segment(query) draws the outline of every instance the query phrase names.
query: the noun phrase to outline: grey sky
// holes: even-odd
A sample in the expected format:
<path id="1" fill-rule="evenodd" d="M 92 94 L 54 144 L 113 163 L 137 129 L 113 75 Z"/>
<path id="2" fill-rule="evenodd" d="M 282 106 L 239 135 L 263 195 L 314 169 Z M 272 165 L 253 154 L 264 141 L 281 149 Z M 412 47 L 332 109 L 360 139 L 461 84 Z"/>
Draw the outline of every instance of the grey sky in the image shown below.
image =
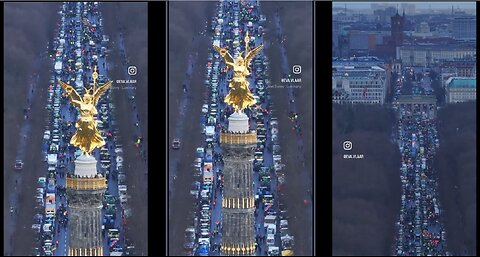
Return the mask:
<path id="1" fill-rule="evenodd" d="M 401 2 L 388 2 L 389 4 L 393 4 L 410 3 L 415 4 L 417 9 L 428 9 L 430 5 L 432 9 L 450 9 L 453 5 L 456 10 L 456 8 L 465 9 L 476 9 L 476 3 L 472 1 L 473 2 L 416 2 L 403 1 Z M 347 9 L 370 9 L 372 3 L 387 3 L 387 2 L 344 2 L 334 1 L 333 7 L 345 7 L 345 3 L 347 4 Z"/>

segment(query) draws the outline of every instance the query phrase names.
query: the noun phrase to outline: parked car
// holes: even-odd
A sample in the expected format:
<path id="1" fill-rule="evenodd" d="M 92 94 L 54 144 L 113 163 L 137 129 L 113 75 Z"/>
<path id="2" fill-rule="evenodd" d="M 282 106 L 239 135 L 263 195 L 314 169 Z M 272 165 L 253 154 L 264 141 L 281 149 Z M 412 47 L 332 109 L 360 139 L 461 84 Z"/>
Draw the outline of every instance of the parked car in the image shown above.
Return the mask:
<path id="1" fill-rule="evenodd" d="M 14 166 L 16 170 L 22 170 L 23 168 L 24 163 L 23 162 L 22 160 L 16 160 L 15 164 Z"/>
<path id="2" fill-rule="evenodd" d="M 176 138 L 175 138 L 172 143 L 172 149 L 179 149 L 180 147 L 180 139 Z"/>

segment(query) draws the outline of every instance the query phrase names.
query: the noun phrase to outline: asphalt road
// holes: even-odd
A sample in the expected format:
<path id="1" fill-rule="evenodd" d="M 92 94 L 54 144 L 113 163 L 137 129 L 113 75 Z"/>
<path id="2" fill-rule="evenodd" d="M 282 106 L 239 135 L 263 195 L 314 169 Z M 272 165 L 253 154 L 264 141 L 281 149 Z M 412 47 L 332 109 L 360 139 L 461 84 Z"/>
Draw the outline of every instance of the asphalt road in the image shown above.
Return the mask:
<path id="1" fill-rule="evenodd" d="M 120 142 L 123 146 L 124 156 L 124 168 L 126 172 L 126 176 L 129 198 L 128 203 L 132 210 L 132 217 L 125 227 L 126 237 L 135 247 L 135 254 L 144 256 L 148 254 L 148 204 L 149 200 L 147 196 L 148 178 L 145 174 L 148 169 L 148 160 L 146 165 L 144 160 L 138 156 L 138 150 L 133 144 L 133 137 L 140 135 L 144 138 L 144 149 L 148 151 L 148 133 L 147 129 L 148 121 L 147 103 L 148 85 L 147 72 L 141 67 L 147 67 L 148 56 L 146 51 L 135 50 L 146 47 L 147 36 L 146 29 L 137 28 L 146 28 L 147 10 L 146 3 L 111 3 L 103 3 L 101 7 L 105 23 L 105 32 L 111 37 L 111 52 L 108 58 L 109 76 L 114 82 L 119 79 L 136 79 L 138 83 L 132 84 L 135 88 L 134 92 L 135 98 L 133 102 L 127 97 L 133 93 L 123 89 L 112 90 L 113 100 L 117 109 L 116 117 L 119 125 L 121 124 L 120 135 Z M 126 68 L 129 64 L 137 66 L 138 72 L 136 76 L 131 78 L 126 73 Z M 134 125 L 137 114 L 139 122 L 138 128 Z M 119 88 L 125 86 L 113 84 Z M 143 18 L 138 17 L 141 13 Z M 153 158 L 148 155 L 148 159 Z"/>
<path id="2" fill-rule="evenodd" d="M 43 161 L 41 157 L 41 145 L 43 137 L 43 128 L 46 112 L 44 108 L 46 101 L 46 90 L 40 85 L 46 85 L 48 80 L 48 72 L 46 72 L 48 60 L 43 59 L 37 62 L 42 66 L 37 66 L 38 70 L 32 73 L 40 74 L 39 80 L 37 81 L 30 99 L 31 103 L 31 110 L 29 114 L 29 118 L 25 121 L 25 126 L 29 129 L 21 130 L 24 116 L 19 122 L 16 137 L 20 143 L 25 134 L 19 132 L 26 132 L 25 146 L 30 146 L 35 145 L 40 147 L 25 147 L 13 150 L 9 149 L 4 152 L 5 156 L 5 163 L 12 163 L 5 168 L 4 206 L 4 222 L 5 226 L 4 235 L 4 243 L 5 247 L 4 252 L 7 255 L 28 255 L 33 247 L 35 236 L 31 229 L 33 222 L 35 203 L 34 199 L 36 180 L 43 172 Z M 22 171 L 16 172 L 12 166 L 15 160 L 16 156 L 23 156 L 24 167 Z M 12 217 L 10 214 L 10 208 L 12 204 L 15 208 L 16 212 Z M 28 102 L 26 101 L 19 101 L 20 104 Z M 21 143 L 15 146 L 15 148 L 20 147 Z M 17 179 L 17 185 L 14 184 Z"/>
<path id="3" fill-rule="evenodd" d="M 190 211 L 193 211 L 193 200 L 189 193 L 190 186 L 194 181 L 192 165 L 195 157 L 195 150 L 201 143 L 200 125 L 198 120 L 203 102 L 203 94 L 207 93 L 206 88 L 202 86 L 205 78 L 205 67 L 210 41 L 208 36 L 198 35 L 204 28 L 205 22 L 210 20 L 216 2 L 200 2 L 196 3 L 176 2 L 170 3 L 169 30 L 169 75 L 168 94 L 169 98 L 168 107 L 168 133 L 168 147 L 175 136 L 181 139 L 181 148 L 175 151 L 169 150 L 169 165 L 175 168 L 169 170 L 170 176 L 177 175 L 172 186 L 173 191 L 169 198 L 168 237 L 168 245 L 169 255 L 178 256 L 184 255 L 183 245 L 184 241 L 184 232 L 187 227 L 192 225 L 192 220 L 188 219 Z M 188 91 L 184 93 L 182 84 L 186 84 Z M 193 14 L 189 14 L 192 10 L 198 10 Z M 187 73 L 190 68 L 191 76 Z M 186 116 L 181 115 L 182 111 Z"/>
<path id="4" fill-rule="evenodd" d="M 181 138 L 181 148 L 176 151 L 169 150 L 169 158 L 172 162 L 171 165 L 175 165 L 175 170 L 172 169 L 171 174 L 176 174 L 176 178 L 173 184 L 173 189 L 177 189 L 169 200 L 169 235 L 169 249 L 171 255 L 184 255 L 183 249 L 184 233 L 185 229 L 192 224 L 189 223 L 188 216 L 189 212 L 193 210 L 193 200 L 189 193 L 190 186 L 194 181 L 192 165 L 195 157 L 195 150 L 201 143 L 200 125 L 198 121 L 201 111 L 201 107 L 203 103 L 203 94 L 206 92 L 205 87 L 200 86 L 204 78 L 204 65 L 198 65 L 192 71 L 192 85 L 187 93 L 187 107 L 184 111 L 186 116 L 182 123 L 183 133 L 177 134 L 174 129 L 169 129 L 169 144 L 175 136 Z M 197 36 L 195 40 L 199 40 L 197 51 L 199 60 L 206 60 L 209 41 L 208 38 Z M 169 84 L 169 90 L 183 92 L 183 88 L 179 85 L 173 85 Z M 169 117 L 175 116 L 180 117 L 178 108 L 168 111 L 172 113 Z M 169 128 L 173 122 L 169 122 Z"/>
<path id="5" fill-rule="evenodd" d="M 132 138 L 138 133 L 135 130 L 132 119 L 132 106 L 129 102 L 126 90 L 119 89 L 113 92 L 114 101 L 117 107 L 117 118 L 119 124 L 125 124 L 120 131 L 121 139 L 120 141 L 124 148 L 124 166 L 126 171 L 128 191 L 131 196 L 129 200 L 129 204 L 132 208 L 132 217 L 128 225 L 127 237 L 131 239 L 136 249 L 136 253 L 140 255 L 146 255 L 148 247 L 147 235 L 148 227 L 148 198 L 146 193 L 147 187 L 146 164 L 143 159 L 137 156 L 138 150 L 134 147 Z M 119 53 L 120 46 L 116 46 L 113 51 L 110 62 L 113 64 L 112 75 L 112 79 L 128 79 L 124 74 L 126 67 L 120 65 L 122 58 Z M 136 90 L 147 90 L 147 85 L 137 85 Z M 136 102 L 146 105 L 146 101 L 137 98 Z M 148 116 L 145 112 L 141 114 L 144 117 Z"/>
<path id="6" fill-rule="evenodd" d="M 304 138 L 304 152 L 310 150 L 308 156 L 298 148 L 298 136 L 292 129 L 292 123 L 288 117 L 290 109 L 284 108 L 292 98 L 290 92 L 284 88 L 277 89 L 271 88 L 271 93 L 274 107 L 277 111 L 280 143 L 282 147 L 282 158 L 285 165 L 284 170 L 286 177 L 286 183 L 281 190 L 283 194 L 279 200 L 287 205 L 290 217 L 289 226 L 295 239 L 294 254 L 299 255 L 312 255 L 313 214 L 310 214 L 312 209 L 311 200 L 307 191 L 311 187 L 313 179 L 307 184 L 306 179 L 313 178 L 313 166 L 311 133 L 313 130 L 311 120 L 304 112 L 312 103 L 311 94 L 296 94 L 295 99 L 298 115 L 304 118 L 299 119 L 300 125 L 308 138 Z M 283 37 L 287 39 L 284 44 L 285 55 L 290 57 L 289 53 L 297 52 L 297 46 L 289 43 L 289 35 L 293 36 L 288 24 L 281 21 L 291 14 L 284 9 L 290 10 L 295 9 L 297 13 L 307 13 L 304 9 L 308 10 L 309 5 L 272 2 L 265 2 L 262 6 L 262 11 L 267 17 L 267 27 L 266 39 L 270 46 L 266 53 L 270 60 L 272 84 L 280 84 L 283 77 L 284 69 L 282 61 L 282 47 L 275 33 L 276 29 L 275 18 L 277 8 L 285 8 L 279 10 L 279 18 L 282 31 L 286 31 Z M 303 47 L 307 47 L 311 42 L 303 33 L 310 33 L 307 25 L 301 30 L 296 31 L 297 36 L 304 38 Z M 308 59 L 302 59 L 302 69 L 308 69 Z M 311 90 L 311 86 L 307 83 L 302 83 L 302 90 Z M 303 204 L 306 198 L 309 205 Z M 308 173 L 302 175 L 303 171 Z M 302 80 L 307 76 L 302 76 Z"/>
<path id="7" fill-rule="evenodd" d="M 25 140 L 25 148 L 20 149 L 22 136 L 20 132 L 25 121 L 22 109 L 27 107 L 27 95 L 31 92 L 30 85 L 30 78 L 35 73 L 41 75 L 36 85 L 47 84 L 48 78 L 43 74 L 48 74 L 48 63 L 40 62 L 39 54 L 46 48 L 46 44 L 31 44 L 31 42 L 44 42 L 50 33 L 48 29 L 53 23 L 49 17 L 50 12 L 56 8 L 56 4 L 48 5 L 31 3 L 27 5 L 20 3 L 10 3 L 5 5 L 5 52 L 4 61 L 9 64 L 5 67 L 4 88 L 4 182 L 4 251 L 4 255 L 27 255 L 33 244 L 33 235 L 30 230 L 34 203 L 33 197 L 35 188 L 28 186 L 35 182 L 36 176 L 40 171 L 36 168 L 42 162 L 38 160 L 41 151 L 28 146 L 41 142 L 42 135 L 37 135 L 37 126 L 42 126 L 44 114 L 42 106 L 45 101 L 45 97 L 41 88 L 37 87 L 30 99 L 31 109 L 26 125 L 28 134 Z M 12 168 L 16 158 L 23 155 L 25 166 L 21 172 L 17 172 Z M 15 199 L 16 213 L 12 218 L 10 214 L 10 199 Z M 13 32 L 18 37 L 12 38 Z M 15 179 L 17 183 L 15 190 Z"/>

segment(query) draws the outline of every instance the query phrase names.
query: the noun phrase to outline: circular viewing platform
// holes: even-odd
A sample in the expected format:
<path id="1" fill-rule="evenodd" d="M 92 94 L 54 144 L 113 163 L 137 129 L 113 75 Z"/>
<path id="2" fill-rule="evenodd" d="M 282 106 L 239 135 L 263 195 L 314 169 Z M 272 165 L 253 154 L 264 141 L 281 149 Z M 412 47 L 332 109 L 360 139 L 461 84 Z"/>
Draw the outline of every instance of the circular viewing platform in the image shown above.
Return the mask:
<path id="1" fill-rule="evenodd" d="M 255 131 L 252 132 L 244 133 L 220 132 L 220 143 L 223 144 L 241 144 L 239 145 L 246 144 L 256 144 L 257 142 L 257 135 Z"/>
<path id="2" fill-rule="evenodd" d="M 105 189 L 107 188 L 106 179 L 105 177 L 90 178 L 72 177 L 67 177 L 66 180 L 66 188 L 68 189 L 83 190 L 90 190 Z"/>

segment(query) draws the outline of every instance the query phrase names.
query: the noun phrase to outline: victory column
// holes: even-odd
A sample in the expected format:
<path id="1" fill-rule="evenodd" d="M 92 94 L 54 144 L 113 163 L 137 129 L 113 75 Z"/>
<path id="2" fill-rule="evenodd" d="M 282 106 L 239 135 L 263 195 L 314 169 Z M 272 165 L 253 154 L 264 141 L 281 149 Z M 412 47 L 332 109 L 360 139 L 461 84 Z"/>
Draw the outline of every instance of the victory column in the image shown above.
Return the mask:
<path id="1" fill-rule="evenodd" d="M 78 108 L 80 112 L 80 116 L 75 126 L 77 130 L 71 139 L 70 144 L 80 148 L 82 153 L 75 161 L 75 169 L 73 175 L 69 175 L 66 179 L 66 186 L 68 199 L 69 215 L 69 233 L 68 256 L 103 256 L 102 225 L 102 220 L 101 216 L 103 196 L 107 187 L 106 180 L 101 174 L 97 174 L 97 160 L 89 154 L 96 148 L 99 148 L 106 144 L 97 128 L 97 123 L 94 117 L 97 113 L 96 106 L 102 94 L 108 90 L 112 83 L 112 80 L 97 88 L 97 77 L 98 79 L 97 66 L 92 74 L 93 82 L 93 86 L 89 89 L 85 88 L 85 93 L 82 98 L 73 87 L 63 82 L 57 81 L 67 93 L 72 105 Z"/>
<path id="2" fill-rule="evenodd" d="M 223 150 L 224 170 L 224 193 L 222 201 L 222 217 L 223 227 L 221 249 L 221 255 L 240 256 L 255 256 L 255 220 L 254 216 L 255 206 L 253 183 L 253 162 L 254 152 L 257 142 L 256 132 L 249 129 L 249 117 L 242 111 L 256 102 L 249 88 L 249 83 L 245 77 L 250 76 L 249 66 L 254 56 L 259 53 L 263 45 L 257 47 L 250 51 L 248 45 L 250 39 L 247 32 L 245 39 L 245 58 L 240 51 L 235 61 L 225 48 L 214 46 L 221 56 L 228 68 L 233 69 L 233 77 L 229 82 L 230 90 L 224 101 L 235 108 L 235 112 L 228 117 L 228 130 L 220 133 L 220 141 Z"/>

